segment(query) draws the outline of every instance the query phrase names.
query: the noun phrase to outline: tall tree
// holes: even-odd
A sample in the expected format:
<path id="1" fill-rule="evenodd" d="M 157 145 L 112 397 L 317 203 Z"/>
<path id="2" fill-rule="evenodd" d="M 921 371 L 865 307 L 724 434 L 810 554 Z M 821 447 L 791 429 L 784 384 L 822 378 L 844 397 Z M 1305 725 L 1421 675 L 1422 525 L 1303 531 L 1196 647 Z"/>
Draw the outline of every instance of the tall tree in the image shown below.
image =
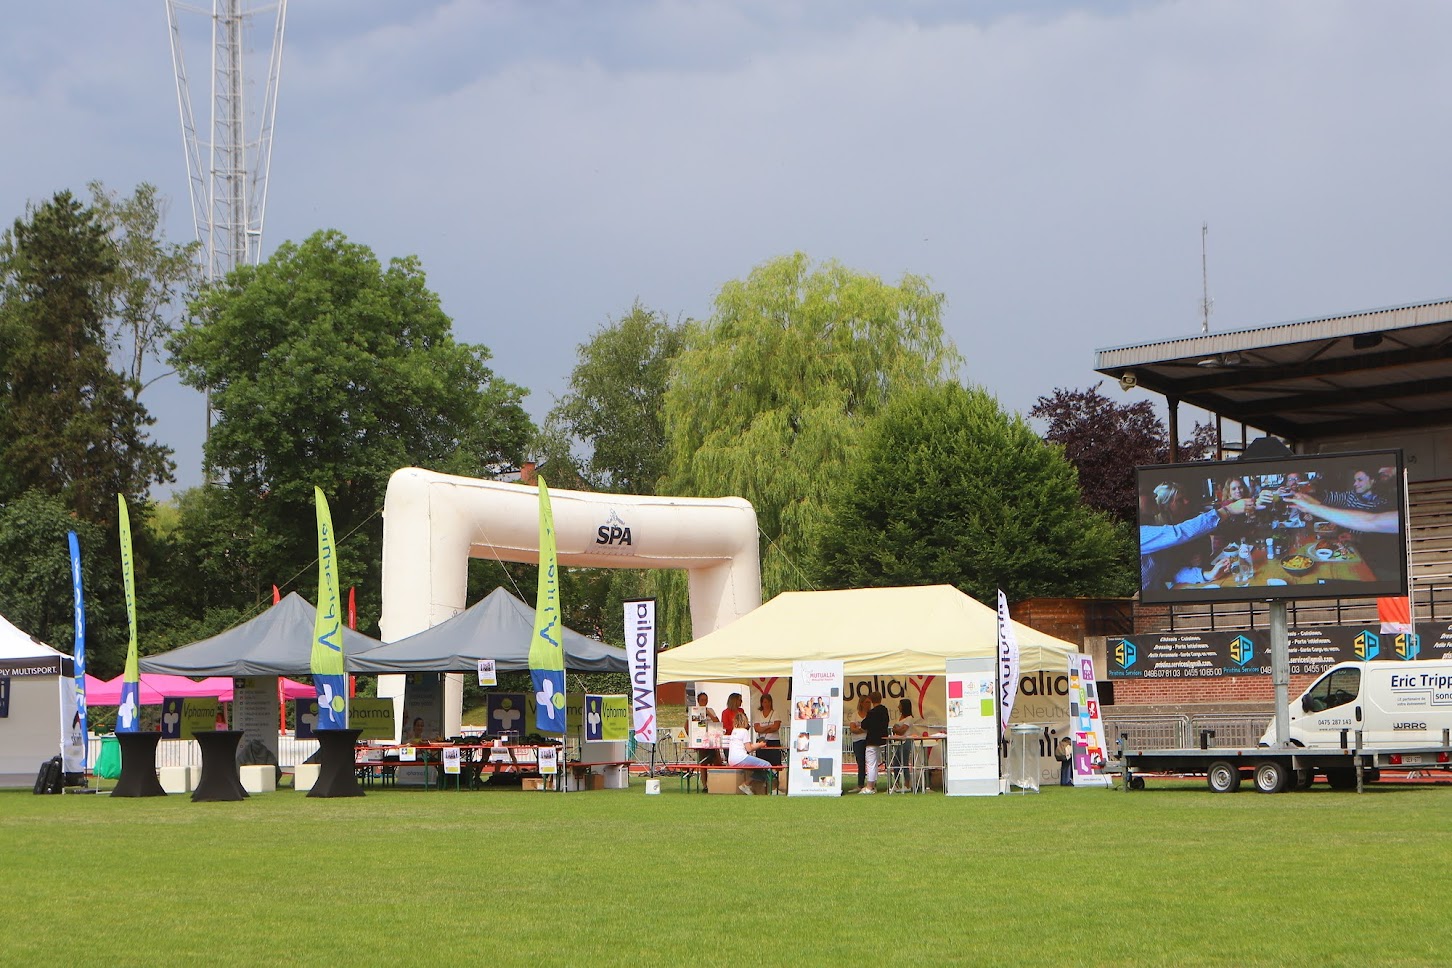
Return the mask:
<path id="1" fill-rule="evenodd" d="M 1150 401 L 1143 400 L 1130 404 L 1116 404 L 1100 392 L 1102 381 L 1084 390 L 1057 388 L 1048 396 L 1040 396 L 1029 415 L 1047 422 L 1044 439 L 1061 446 L 1067 459 L 1078 471 L 1079 485 L 1086 504 L 1122 522 L 1133 523 L 1137 514 L 1136 466 L 1168 462 L 1169 458 L 1168 433 Z M 1181 460 L 1213 459 L 1216 442 L 1214 426 L 1196 422 L 1190 437 L 1181 444 Z"/>
<path id="2" fill-rule="evenodd" d="M 533 428 L 520 403 L 525 391 L 493 374 L 487 348 L 455 342 L 451 326 L 415 257 L 394 259 L 385 268 L 367 247 L 351 242 L 336 231 L 321 231 L 300 244 L 284 243 L 263 265 L 238 267 L 221 285 L 206 290 L 192 306 L 199 323 L 182 328 L 172 339 L 173 361 L 187 385 L 210 388 L 218 418 L 204 452 L 222 487 L 222 507 L 199 501 L 197 510 L 222 517 L 250 544 L 251 580 L 238 579 L 231 603 L 247 605 L 274 585 L 300 585 L 311 595 L 315 541 L 312 487 L 317 484 L 328 496 L 338 534 L 342 583 L 378 588 L 381 535 L 380 512 L 388 478 L 398 468 L 412 465 L 476 477 L 519 461 Z M 359 627 L 377 619 L 376 597 L 366 593 Z"/>
<path id="3" fill-rule="evenodd" d="M 761 264 L 744 280 L 727 282 L 717 297 L 712 318 L 706 324 L 690 327 L 666 396 L 666 422 L 670 464 L 666 493 L 705 496 L 740 495 L 753 503 L 764 540 L 763 589 L 766 596 L 805 585 L 804 563 L 824 510 L 827 491 L 856 446 L 861 427 L 901 390 L 936 384 L 958 365 L 958 358 L 939 321 L 944 298 L 918 276 L 906 275 L 895 285 L 831 262 L 815 265 L 800 253 Z"/>
<path id="4" fill-rule="evenodd" d="M 947 384 L 910 390 L 896 396 L 868 427 L 861 445 L 832 496 L 830 517 L 818 536 L 815 559 L 818 578 L 833 588 L 948 583 L 983 602 L 993 602 L 1000 587 L 1011 597 L 1128 595 L 1135 587 L 1128 530 L 1081 503 L 1073 469 L 1057 447 L 1045 445 L 1022 418 L 1008 414 L 982 389 Z"/>
<path id="5" fill-rule="evenodd" d="M 146 361 L 160 359 L 168 337 L 175 330 L 188 302 L 194 297 L 201 282 L 200 242 L 167 243 L 162 225 L 165 214 L 165 201 L 152 184 L 141 183 L 131 196 L 122 198 L 96 180 L 88 184 L 92 197 L 92 205 L 111 235 L 116 251 L 112 340 L 126 354 L 126 373 L 135 396 L 162 375 L 143 380 Z"/>
<path id="6" fill-rule="evenodd" d="M 67 531 L 76 531 L 81 548 L 82 584 L 86 599 L 88 664 L 91 674 L 107 679 L 123 670 L 126 641 L 124 605 L 115 531 L 76 519 L 61 498 L 32 489 L 0 506 L 0 614 L 28 633 L 68 654 L 74 647 L 73 594 Z"/>
<path id="7" fill-rule="evenodd" d="M 110 365 L 107 323 L 113 304 L 118 258 L 104 220 L 65 191 L 31 209 L 0 237 L 0 501 L 33 487 L 59 496 L 82 517 L 95 522 L 114 521 L 116 493 L 139 501 L 152 483 L 171 481 L 170 449 L 147 441 L 146 430 L 154 421 L 135 398 L 133 385 Z"/>
<path id="8" fill-rule="evenodd" d="M 663 403 L 673 361 L 683 345 L 682 330 L 661 313 L 651 311 L 637 302 L 625 316 L 602 325 L 588 342 L 577 346 L 577 363 L 572 372 L 568 390 L 551 411 L 546 422 L 545 434 L 557 441 L 576 441 L 588 448 L 588 456 L 577 462 L 589 489 L 632 494 L 653 494 L 666 470 L 666 454 Z"/>

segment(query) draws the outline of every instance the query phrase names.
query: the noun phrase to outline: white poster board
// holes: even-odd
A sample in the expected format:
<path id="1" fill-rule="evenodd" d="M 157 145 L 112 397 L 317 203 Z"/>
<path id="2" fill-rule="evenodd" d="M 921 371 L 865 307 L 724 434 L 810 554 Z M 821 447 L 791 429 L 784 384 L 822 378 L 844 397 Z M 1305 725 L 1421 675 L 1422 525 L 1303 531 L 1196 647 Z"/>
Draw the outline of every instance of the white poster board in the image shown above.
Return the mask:
<path id="1" fill-rule="evenodd" d="M 788 794 L 792 796 L 841 796 L 841 789 L 844 664 L 840 661 L 798 661 L 793 663 L 792 688 L 789 704 L 789 729 L 784 741 L 788 766 Z"/>
<path id="2" fill-rule="evenodd" d="M 945 745 L 945 794 L 949 796 L 994 796 L 999 794 L 998 691 L 995 657 L 948 659 L 946 663 L 947 717 L 947 739 Z"/>

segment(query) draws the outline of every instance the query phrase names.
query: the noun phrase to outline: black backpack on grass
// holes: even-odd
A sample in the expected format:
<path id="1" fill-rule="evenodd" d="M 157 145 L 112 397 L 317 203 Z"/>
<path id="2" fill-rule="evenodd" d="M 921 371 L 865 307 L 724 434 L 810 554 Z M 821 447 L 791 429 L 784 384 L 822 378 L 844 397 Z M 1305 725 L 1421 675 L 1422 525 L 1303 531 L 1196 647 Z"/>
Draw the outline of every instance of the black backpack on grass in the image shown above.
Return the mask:
<path id="1" fill-rule="evenodd" d="M 34 794 L 61 794 L 63 787 L 63 771 L 62 758 L 57 755 L 42 763 L 38 772 L 34 787 Z"/>

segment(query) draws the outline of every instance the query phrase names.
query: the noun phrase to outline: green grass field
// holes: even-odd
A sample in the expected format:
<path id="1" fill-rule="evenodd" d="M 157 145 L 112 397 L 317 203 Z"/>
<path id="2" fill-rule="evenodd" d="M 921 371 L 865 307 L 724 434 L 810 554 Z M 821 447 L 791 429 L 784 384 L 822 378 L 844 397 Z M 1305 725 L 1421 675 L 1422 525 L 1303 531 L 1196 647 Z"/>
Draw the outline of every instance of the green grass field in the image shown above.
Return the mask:
<path id="1" fill-rule="evenodd" d="M 1452 961 L 1451 789 L 1380 786 L 1361 796 L 1319 788 L 1306 793 L 1212 795 L 1201 784 L 1155 785 L 1143 793 L 1047 788 L 1042 794 L 979 799 L 894 796 L 819 799 L 688 795 L 666 777 L 660 797 L 642 790 L 585 792 L 371 790 L 365 798 L 319 801 L 287 789 L 235 803 L 193 803 L 184 795 L 144 800 L 0 793 L 0 893 L 6 917 L 0 964 L 510 964 L 869 965 L 878 963 L 1012 965 L 1443 965 Z"/>

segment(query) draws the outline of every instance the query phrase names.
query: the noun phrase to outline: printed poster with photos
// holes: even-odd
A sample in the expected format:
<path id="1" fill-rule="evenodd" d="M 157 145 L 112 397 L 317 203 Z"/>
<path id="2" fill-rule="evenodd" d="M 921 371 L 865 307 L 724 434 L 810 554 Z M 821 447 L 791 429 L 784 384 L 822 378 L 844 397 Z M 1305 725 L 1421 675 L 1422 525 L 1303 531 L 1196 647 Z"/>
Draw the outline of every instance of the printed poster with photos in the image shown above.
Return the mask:
<path id="1" fill-rule="evenodd" d="M 1072 654 L 1069 660 L 1069 686 L 1070 720 L 1074 745 L 1073 771 L 1076 778 L 1086 778 L 1094 775 L 1106 762 L 1104 734 L 1092 658 L 1084 654 Z"/>
<path id="2" fill-rule="evenodd" d="M 844 668 L 842 661 L 798 661 L 793 663 L 791 694 L 789 705 L 790 727 L 784 740 L 788 765 L 788 794 L 792 796 L 841 796 L 841 784 Z"/>
<path id="3" fill-rule="evenodd" d="M 996 657 L 949 659 L 945 665 L 946 676 L 947 710 L 944 793 L 948 796 L 997 796 L 1001 791 L 999 779 L 998 700 Z"/>

